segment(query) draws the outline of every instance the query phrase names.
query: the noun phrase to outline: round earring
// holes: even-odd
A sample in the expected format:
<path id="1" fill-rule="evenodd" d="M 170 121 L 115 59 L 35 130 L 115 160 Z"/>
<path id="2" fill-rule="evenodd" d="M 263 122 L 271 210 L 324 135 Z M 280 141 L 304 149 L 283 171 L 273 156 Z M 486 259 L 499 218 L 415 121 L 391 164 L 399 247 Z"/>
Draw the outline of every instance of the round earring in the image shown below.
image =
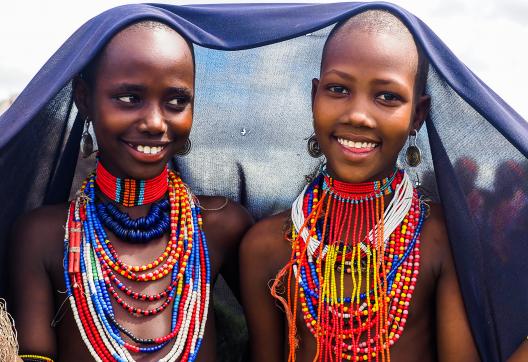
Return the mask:
<path id="1" fill-rule="evenodd" d="M 177 152 L 176 151 L 176 155 L 181 156 L 185 156 L 189 154 L 192 148 L 192 144 L 189 138 L 187 138 L 183 147 Z"/>
<path id="2" fill-rule="evenodd" d="M 313 135 L 308 138 L 307 145 L 307 149 L 310 156 L 314 158 L 318 158 L 322 156 L 322 151 L 321 151 L 319 143 L 314 133 Z"/>
<path id="3" fill-rule="evenodd" d="M 418 132 L 414 129 L 409 136 L 409 145 L 406 151 L 406 163 L 411 167 L 416 167 L 421 163 L 422 159 L 421 151 L 417 145 L 417 136 Z"/>
<path id="4" fill-rule="evenodd" d="M 93 145 L 94 147 L 93 139 L 89 131 L 90 123 L 91 122 L 87 116 L 85 120 L 85 125 L 83 133 L 81 137 L 80 151 L 83 158 L 88 158 L 93 152 Z"/>

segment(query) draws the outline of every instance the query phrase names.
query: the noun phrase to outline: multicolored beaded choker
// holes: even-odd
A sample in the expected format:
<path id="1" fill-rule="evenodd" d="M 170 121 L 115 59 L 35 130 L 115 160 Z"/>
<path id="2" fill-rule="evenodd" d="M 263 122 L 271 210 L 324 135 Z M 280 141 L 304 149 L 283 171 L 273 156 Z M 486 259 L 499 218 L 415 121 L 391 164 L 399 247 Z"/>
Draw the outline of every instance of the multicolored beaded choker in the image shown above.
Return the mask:
<path id="1" fill-rule="evenodd" d="M 194 196 L 175 173 L 170 170 L 167 174 L 170 223 L 170 236 L 165 249 L 158 258 L 144 265 L 130 265 L 120 259 L 99 218 L 95 202 L 95 187 L 99 174 L 92 174 L 84 183 L 76 198 L 70 205 L 64 243 L 64 278 L 74 317 L 84 342 L 96 361 L 134 361 L 131 353 L 149 353 L 159 351 L 170 343 L 174 343 L 167 355 L 159 360 L 163 362 L 176 361 L 194 361 L 197 357 L 204 334 L 210 297 L 210 262 L 205 235 L 202 229 L 202 220 L 200 208 L 194 201 Z M 146 317 L 160 313 L 171 307 L 171 330 L 167 335 L 151 338 L 139 338 L 117 321 L 111 299 L 117 301 L 117 306 L 136 318 Z M 130 289 L 134 284 L 124 285 L 123 279 L 144 283 L 165 279 L 169 279 L 166 289 L 156 294 L 147 294 Z M 139 302 L 163 302 L 156 307 L 148 309 L 133 305 Z M 149 233 L 150 220 L 143 218 L 139 224 Z"/>
<path id="2" fill-rule="evenodd" d="M 322 171 L 301 193 L 292 206 L 292 259 L 279 274 L 272 288 L 272 294 L 284 304 L 288 318 L 290 350 L 288 361 L 295 361 L 296 330 L 295 317 L 300 309 L 307 327 L 316 339 L 317 349 L 315 360 L 322 361 L 344 360 L 363 361 L 390 361 L 390 347 L 399 339 L 406 323 L 410 301 L 414 290 L 419 270 L 419 237 L 425 217 L 425 207 L 407 175 L 401 170 L 396 170 L 391 176 L 380 182 L 365 183 L 357 185 L 334 180 Z M 287 291 L 285 298 L 277 293 L 277 288 L 286 275 Z M 386 208 L 384 196 L 392 194 L 393 198 Z"/>
<path id="3" fill-rule="evenodd" d="M 166 166 L 161 174 L 150 180 L 144 180 L 126 179 L 118 178 L 109 173 L 104 167 L 101 162 L 98 162 L 96 169 L 97 176 L 96 181 L 97 186 L 105 196 L 114 201 L 121 204 L 126 207 L 132 207 L 151 203 L 162 198 L 166 193 L 168 189 L 168 169 Z"/>
<path id="4" fill-rule="evenodd" d="M 374 198 L 390 195 L 394 190 L 396 185 L 400 183 L 404 174 L 395 169 L 391 175 L 380 181 L 352 184 L 334 179 L 330 176 L 326 170 L 321 171 L 324 177 L 323 190 L 339 200 L 357 203 Z"/>

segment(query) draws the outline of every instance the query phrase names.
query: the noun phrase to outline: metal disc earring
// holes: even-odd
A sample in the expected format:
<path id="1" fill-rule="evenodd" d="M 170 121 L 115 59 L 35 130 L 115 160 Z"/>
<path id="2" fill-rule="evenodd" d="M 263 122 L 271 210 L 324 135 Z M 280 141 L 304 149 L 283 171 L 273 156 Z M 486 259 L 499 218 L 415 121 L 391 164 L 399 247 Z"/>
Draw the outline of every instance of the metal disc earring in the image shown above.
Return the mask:
<path id="1" fill-rule="evenodd" d="M 187 138 L 185 143 L 183 147 L 175 153 L 177 154 L 175 155 L 181 156 L 185 156 L 189 154 L 192 148 L 192 144 L 189 138 Z"/>
<path id="2" fill-rule="evenodd" d="M 417 145 L 417 136 L 418 132 L 414 129 L 409 136 L 409 145 L 406 151 L 406 163 L 411 167 L 416 167 L 420 164 L 422 160 L 422 156 L 421 151 Z"/>
<path id="3" fill-rule="evenodd" d="M 90 123 L 90 121 L 88 117 L 86 117 L 84 130 L 82 135 L 81 138 L 80 151 L 83 158 L 88 158 L 93 152 L 94 144 L 93 139 L 89 131 Z"/>
<path id="4" fill-rule="evenodd" d="M 313 135 L 308 138 L 307 145 L 307 149 L 310 156 L 314 158 L 318 158 L 322 156 L 322 151 L 321 151 L 319 143 L 314 133 Z"/>

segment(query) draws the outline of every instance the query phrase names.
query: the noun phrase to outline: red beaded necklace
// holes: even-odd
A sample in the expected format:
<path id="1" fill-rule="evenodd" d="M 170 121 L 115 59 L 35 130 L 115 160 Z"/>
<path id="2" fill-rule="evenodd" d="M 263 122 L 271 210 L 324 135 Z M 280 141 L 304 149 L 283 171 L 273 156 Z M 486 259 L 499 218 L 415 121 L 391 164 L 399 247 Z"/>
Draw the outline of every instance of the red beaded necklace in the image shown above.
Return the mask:
<path id="1" fill-rule="evenodd" d="M 125 179 L 113 176 L 110 172 L 105 169 L 101 162 L 97 162 L 96 175 L 96 184 L 103 194 L 110 199 L 127 207 L 137 206 L 151 203 L 161 199 L 168 189 L 168 170 L 167 165 L 161 173 L 161 174 L 149 180 L 138 180 L 125 178 Z"/>
<path id="2" fill-rule="evenodd" d="M 179 360 L 186 361 L 197 354 L 204 334 L 210 297 L 210 265 L 200 209 L 189 189 L 175 173 L 169 172 L 167 176 L 169 183 L 167 193 L 170 206 L 170 239 L 163 253 L 146 265 L 130 265 L 120 259 L 96 214 L 95 195 L 96 178 L 93 173 L 84 184 L 78 196 L 70 205 L 64 247 L 65 265 L 64 276 L 74 316 L 83 340 L 94 358 L 106 361 L 133 360 L 130 353 L 151 353 L 161 350 L 170 342 L 175 341 L 164 360 L 171 361 Z M 139 318 L 159 314 L 164 310 L 172 308 L 171 319 L 171 330 L 160 338 L 139 338 L 116 320 L 111 302 L 113 296 L 119 307 Z M 165 290 L 156 294 L 147 294 L 135 291 L 121 282 L 117 276 L 140 282 L 148 282 L 161 279 L 170 279 Z M 126 298 L 141 301 L 164 300 L 161 305 L 148 309 L 132 305 Z M 134 343 L 127 341 L 122 334 L 131 339 Z M 118 294 L 119 290 L 125 293 Z"/>
<path id="3" fill-rule="evenodd" d="M 295 321 L 299 308 L 308 329 L 316 339 L 317 351 L 314 361 L 352 360 L 357 361 L 390 361 L 390 348 L 399 338 L 406 323 L 410 301 L 413 293 L 419 269 L 419 237 L 425 213 L 418 194 L 403 171 L 398 171 L 386 179 L 376 182 L 356 185 L 335 180 L 323 172 L 307 187 L 292 206 L 292 259 L 279 274 L 272 288 L 272 294 L 285 305 L 289 328 L 290 355 L 287 361 L 295 361 L 296 326 Z M 277 293 L 278 284 L 283 276 L 287 277 L 287 290 L 285 298 Z M 394 193 L 393 201 L 385 208 L 383 196 Z M 345 278 L 349 287 L 345 287 Z"/>

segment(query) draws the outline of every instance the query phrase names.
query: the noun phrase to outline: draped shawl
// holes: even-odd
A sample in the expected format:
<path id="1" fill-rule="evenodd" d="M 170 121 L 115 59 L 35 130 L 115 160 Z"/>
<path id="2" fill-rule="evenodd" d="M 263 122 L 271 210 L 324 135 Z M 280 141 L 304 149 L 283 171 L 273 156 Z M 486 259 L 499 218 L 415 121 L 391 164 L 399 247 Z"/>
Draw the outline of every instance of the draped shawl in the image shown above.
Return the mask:
<path id="1" fill-rule="evenodd" d="M 88 21 L 69 38 L 41 69 L 0 119 L 0 266 L 5 266 L 9 228 L 20 214 L 41 205 L 65 201 L 93 165 L 93 160 L 82 160 L 78 155 L 83 123 L 72 101 L 71 81 L 120 29 L 143 19 L 158 20 L 171 26 L 196 44 L 196 98 L 191 153 L 173 162 L 197 194 L 224 195 L 244 204 L 257 219 L 289 207 L 318 162 L 306 154 L 306 140 L 312 132 L 310 100 L 311 79 L 318 76 L 322 46 L 333 24 L 367 9 L 381 8 L 396 14 L 410 30 L 431 62 L 426 92 L 432 97 L 431 112 L 417 139 L 425 160 L 415 172 L 434 198 L 442 203 L 464 301 L 475 340 L 484 361 L 505 360 L 526 336 L 528 324 L 528 235 L 528 194 L 527 189 L 528 123 L 461 62 L 425 23 L 405 10 L 389 3 L 340 3 L 336 4 L 243 4 L 182 6 L 155 4 L 128 5 L 113 8 Z M 5 291 L 6 270 L 2 269 L 0 291 Z"/>

